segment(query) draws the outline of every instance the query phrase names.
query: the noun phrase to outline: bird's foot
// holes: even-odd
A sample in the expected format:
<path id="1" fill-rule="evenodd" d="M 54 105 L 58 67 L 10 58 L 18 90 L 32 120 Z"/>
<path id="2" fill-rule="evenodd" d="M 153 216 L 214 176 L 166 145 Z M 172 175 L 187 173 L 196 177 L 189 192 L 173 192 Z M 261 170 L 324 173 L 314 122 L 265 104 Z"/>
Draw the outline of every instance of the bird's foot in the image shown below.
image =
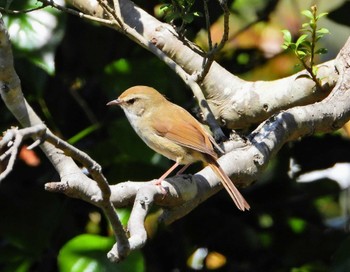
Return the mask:
<path id="1" fill-rule="evenodd" d="M 163 199 L 164 199 L 168 192 L 167 188 L 163 187 L 161 183 L 162 183 L 163 179 L 158 179 L 154 181 L 154 185 L 159 186 L 160 189 L 162 194 L 163 194 Z"/>

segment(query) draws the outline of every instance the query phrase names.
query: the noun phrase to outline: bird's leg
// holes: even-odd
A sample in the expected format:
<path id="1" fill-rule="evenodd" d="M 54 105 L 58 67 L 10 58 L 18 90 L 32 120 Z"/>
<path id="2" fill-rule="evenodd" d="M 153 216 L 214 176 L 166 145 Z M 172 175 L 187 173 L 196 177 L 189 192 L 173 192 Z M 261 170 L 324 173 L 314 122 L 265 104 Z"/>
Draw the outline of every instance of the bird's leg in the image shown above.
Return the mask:
<path id="1" fill-rule="evenodd" d="M 182 174 L 191 164 L 192 163 L 190 163 L 185 165 L 177 172 L 176 176 L 177 174 L 177 176 Z"/>
<path id="2" fill-rule="evenodd" d="M 177 160 L 174 165 L 167 170 L 154 184 L 157 186 L 160 186 L 160 188 L 164 196 L 163 197 L 164 199 L 167 193 L 167 190 L 165 189 L 164 188 L 161 184 L 162 181 L 176 168 L 179 164 L 179 163 Z"/>
<path id="3" fill-rule="evenodd" d="M 161 182 L 176 168 L 179 164 L 179 163 L 177 160 L 174 165 L 167 170 L 155 183 L 155 185 L 161 185 Z"/>

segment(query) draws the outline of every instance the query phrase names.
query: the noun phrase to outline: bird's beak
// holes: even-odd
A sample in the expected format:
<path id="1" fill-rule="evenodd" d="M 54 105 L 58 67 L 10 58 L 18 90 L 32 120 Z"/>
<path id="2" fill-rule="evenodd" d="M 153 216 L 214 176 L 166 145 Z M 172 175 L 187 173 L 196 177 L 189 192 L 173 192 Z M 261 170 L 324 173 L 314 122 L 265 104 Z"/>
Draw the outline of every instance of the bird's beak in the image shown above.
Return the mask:
<path id="1" fill-rule="evenodd" d="M 108 106 L 115 105 L 119 105 L 123 103 L 123 101 L 119 99 L 114 99 L 116 100 L 113 100 L 107 103 L 106 105 Z"/>

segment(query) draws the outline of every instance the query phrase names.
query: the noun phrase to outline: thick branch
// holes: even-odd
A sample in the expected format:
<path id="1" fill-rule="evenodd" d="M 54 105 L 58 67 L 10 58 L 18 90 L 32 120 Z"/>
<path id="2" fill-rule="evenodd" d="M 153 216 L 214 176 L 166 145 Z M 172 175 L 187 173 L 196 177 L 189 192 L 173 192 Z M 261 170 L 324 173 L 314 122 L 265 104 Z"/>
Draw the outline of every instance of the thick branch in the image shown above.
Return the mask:
<path id="1" fill-rule="evenodd" d="M 252 181 L 257 179 L 268 164 L 271 159 L 280 149 L 286 142 L 291 141 L 304 136 L 319 132 L 328 132 L 333 131 L 343 126 L 350 118 L 350 38 L 337 57 L 336 62 L 337 68 L 340 73 L 339 80 L 331 94 L 320 103 L 292 108 L 282 112 L 272 117 L 263 123 L 248 137 L 249 141 L 246 145 L 234 149 L 220 158 L 219 161 L 225 171 L 231 176 L 235 183 L 247 185 Z M 167 209 L 162 218 L 163 222 L 169 223 L 185 215 L 203 201 L 219 190 L 217 177 L 213 174 L 211 170 L 207 167 L 191 178 L 185 177 L 181 179 L 180 177 L 168 179 L 169 193 L 164 199 L 155 199 L 155 203 Z M 116 185 L 120 187 L 128 186 L 128 184 L 123 183 Z"/>
<path id="2" fill-rule="evenodd" d="M 207 97 L 210 107 L 217 119 L 222 121 L 228 128 L 246 128 L 254 124 L 259 123 L 278 111 L 287 109 L 293 106 L 304 105 L 321 100 L 327 96 L 337 80 L 336 74 L 333 61 L 323 64 L 319 72 L 319 78 L 323 78 L 324 90 L 315 89 L 313 81 L 305 79 L 296 79 L 298 75 L 306 72 L 304 71 L 290 77 L 268 82 L 261 81 L 257 82 L 250 82 L 242 80 L 227 71 L 217 63 L 213 62 L 208 73 L 201 84 L 201 88 Z M 129 0 L 120 0 L 120 7 L 122 16 L 126 25 L 150 43 L 142 45 L 147 49 L 155 53 L 151 43 L 155 45 L 168 57 L 172 59 L 174 70 L 181 70 L 180 74 L 194 75 L 202 70 L 203 58 L 194 47 L 189 47 L 190 42 L 183 43 L 178 37 L 175 30 L 170 26 L 159 21 L 134 4 Z M 101 8 L 92 1 L 70 0 L 71 4 L 87 13 L 102 17 Z M 158 53 L 155 55 L 163 59 L 163 55 Z M 129 33 L 129 37 L 136 35 Z M 181 77 L 186 81 L 186 76 Z"/>

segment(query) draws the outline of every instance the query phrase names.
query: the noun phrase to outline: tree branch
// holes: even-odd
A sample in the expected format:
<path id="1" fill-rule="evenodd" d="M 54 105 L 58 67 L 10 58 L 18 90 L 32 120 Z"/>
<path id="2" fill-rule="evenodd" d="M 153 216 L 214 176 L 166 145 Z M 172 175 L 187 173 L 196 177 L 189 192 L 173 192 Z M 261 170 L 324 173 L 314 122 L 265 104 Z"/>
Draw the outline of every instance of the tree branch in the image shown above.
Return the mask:
<path id="1" fill-rule="evenodd" d="M 242 80 L 230 73 L 214 61 L 200 86 L 206 97 L 210 108 L 216 119 L 230 129 L 247 128 L 254 124 L 259 123 L 278 111 L 290 108 L 292 106 L 304 105 L 322 100 L 327 96 L 337 80 L 338 75 L 334 69 L 334 65 L 332 61 L 322 64 L 318 74 L 324 83 L 323 90 L 315 89 L 313 81 L 301 78 L 297 80 L 297 76 L 306 72 L 304 71 L 286 78 L 268 82 L 264 81 L 250 82 Z M 120 0 L 121 13 L 126 27 L 130 30 L 127 35 L 162 60 L 170 67 L 188 84 L 189 75 L 196 75 L 202 70 L 204 54 L 198 54 L 196 47 L 188 46 L 192 42 L 179 40 L 175 30 L 169 25 L 159 21 L 137 6 L 131 0 Z M 74 0 L 68 0 L 73 6 L 89 14 L 93 14 L 97 17 L 104 17 L 101 8 L 92 1 Z M 158 50 L 154 49 L 155 44 Z"/>
<path id="2" fill-rule="evenodd" d="M 10 161 L 2 175 L 2 179 L 12 168 L 15 156 L 17 155 L 18 149 L 23 139 L 30 137 L 37 138 L 45 134 L 46 142 L 40 146 L 42 150 L 49 159 L 61 177 L 59 184 L 55 183 L 50 183 L 48 187 L 51 191 L 55 190 L 55 184 L 61 189 L 65 188 L 72 196 L 81 198 L 98 206 L 102 209 L 109 220 L 111 224 L 118 242 L 117 246 L 113 248 L 110 255 L 114 256 L 113 260 L 115 261 L 123 259 L 129 254 L 130 248 L 128 240 L 118 217 L 110 200 L 110 189 L 108 184 L 101 171 L 101 167 L 84 153 L 64 142 L 50 132 L 26 101 L 21 90 L 20 82 L 13 66 L 13 59 L 11 46 L 3 21 L 0 21 L 0 94 L 5 103 L 8 108 L 22 125 L 27 128 L 20 131 L 16 129 L 11 130 L 5 135 L 0 143 L 1 147 L 13 141 L 13 145 L 9 148 L 9 153 L 5 154 L 4 158 L 11 154 Z M 87 166 L 91 174 L 97 183 L 98 187 L 94 186 L 87 186 L 87 184 L 91 185 L 92 180 L 86 177 L 72 159 L 63 154 L 62 150 L 81 162 Z M 83 190 L 75 190 L 73 189 L 83 187 Z M 115 253 L 113 249 L 117 250 Z M 55 146 L 60 148 L 59 150 Z"/>

